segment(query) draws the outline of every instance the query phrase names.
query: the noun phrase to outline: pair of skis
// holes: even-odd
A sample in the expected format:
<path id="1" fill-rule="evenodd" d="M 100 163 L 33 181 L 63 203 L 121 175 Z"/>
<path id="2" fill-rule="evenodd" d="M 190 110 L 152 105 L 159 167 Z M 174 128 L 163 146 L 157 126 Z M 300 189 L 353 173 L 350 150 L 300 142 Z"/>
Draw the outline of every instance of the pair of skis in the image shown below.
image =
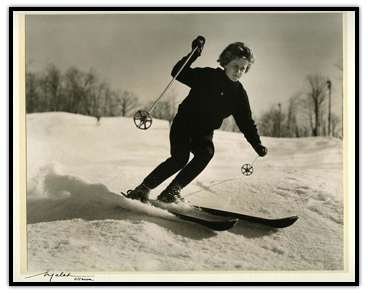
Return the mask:
<path id="1" fill-rule="evenodd" d="M 228 230 L 235 226 L 239 220 L 255 223 L 261 224 L 269 227 L 276 228 L 285 228 L 294 224 L 298 217 L 296 215 L 284 218 L 274 219 L 268 219 L 259 217 L 251 216 L 245 214 L 237 213 L 221 210 L 199 206 L 192 206 L 195 211 L 200 211 L 199 215 L 194 214 L 188 214 L 184 212 L 180 211 L 167 209 L 161 206 L 163 204 L 155 200 L 149 200 L 149 203 L 156 207 L 168 210 L 172 214 L 176 216 L 181 219 L 196 223 L 198 224 L 217 231 L 223 231 Z M 124 196 L 127 197 L 123 192 L 120 193 Z M 214 215 L 217 218 L 213 218 Z"/>

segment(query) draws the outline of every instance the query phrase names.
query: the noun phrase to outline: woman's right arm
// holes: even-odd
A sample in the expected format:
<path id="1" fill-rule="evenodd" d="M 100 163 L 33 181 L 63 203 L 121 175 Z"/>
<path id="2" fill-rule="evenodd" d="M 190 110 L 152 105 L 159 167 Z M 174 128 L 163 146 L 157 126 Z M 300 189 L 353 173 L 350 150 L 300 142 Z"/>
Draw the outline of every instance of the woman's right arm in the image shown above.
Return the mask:
<path id="1" fill-rule="evenodd" d="M 205 42 L 205 38 L 202 36 L 198 36 L 192 43 L 192 52 L 186 56 L 175 65 L 171 73 L 172 77 L 175 77 L 184 64 L 186 65 L 185 66 L 177 77 L 178 80 L 183 83 L 192 88 L 196 73 L 199 69 L 193 69 L 190 67 L 195 60 L 200 56 L 203 50 Z M 193 52 L 193 55 L 191 56 L 189 61 L 185 64 L 185 63 L 188 59 L 189 57 Z"/>
<path id="2" fill-rule="evenodd" d="M 182 83 L 190 87 L 192 87 L 193 83 L 194 82 L 197 69 L 195 67 L 194 69 L 190 67 L 195 61 L 198 57 L 198 54 L 195 52 L 188 62 L 184 67 L 176 79 Z M 175 77 L 177 73 L 178 73 L 180 69 L 186 61 L 190 54 L 188 54 L 188 55 L 182 58 L 173 68 L 171 74 L 172 77 Z"/>

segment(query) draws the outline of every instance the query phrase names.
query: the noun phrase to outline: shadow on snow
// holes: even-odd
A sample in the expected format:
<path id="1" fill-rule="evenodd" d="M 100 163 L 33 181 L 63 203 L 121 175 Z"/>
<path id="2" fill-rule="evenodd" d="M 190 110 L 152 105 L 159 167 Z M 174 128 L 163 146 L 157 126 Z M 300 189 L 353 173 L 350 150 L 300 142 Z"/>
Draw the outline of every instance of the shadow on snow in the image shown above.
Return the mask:
<path id="1" fill-rule="evenodd" d="M 140 223 L 143 221 L 148 221 L 164 228 L 175 234 L 198 240 L 216 236 L 219 233 L 193 223 L 181 220 L 164 210 L 145 205 L 137 201 L 126 199 L 121 196 L 109 191 L 105 185 L 99 184 L 91 184 L 71 176 L 55 174 L 54 172 L 50 172 L 44 176 L 41 185 L 37 190 L 27 190 L 27 224 L 33 224 L 43 222 L 61 221 L 65 220 L 80 219 L 88 221 L 107 220 L 122 220 Z M 235 234 L 242 235 L 247 238 L 256 238 L 271 234 L 277 231 L 273 229 L 265 228 L 261 226 L 239 221 L 237 225 L 228 231 Z"/>

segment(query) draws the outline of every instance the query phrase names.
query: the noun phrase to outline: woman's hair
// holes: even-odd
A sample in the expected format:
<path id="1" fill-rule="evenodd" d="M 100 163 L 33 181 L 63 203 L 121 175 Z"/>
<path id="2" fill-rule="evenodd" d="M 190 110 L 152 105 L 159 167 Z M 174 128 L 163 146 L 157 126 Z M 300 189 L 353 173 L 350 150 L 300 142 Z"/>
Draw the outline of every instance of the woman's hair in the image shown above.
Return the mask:
<path id="1" fill-rule="evenodd" d="M 255 56 L 252 49 L 248 46 L 244 45 L 244 43 L 240 42 L 236 42 L 227 46 L 223 51 L 219 57 L 220 58 L 216 61 L 219 62 L 222 67 L 224 67 L 230 63 L 232 61 L 238 58 L 244 58 L 248 61 L 248 65 L 245 72 L 246 74 L 250 69 L 255 60 Z"/>

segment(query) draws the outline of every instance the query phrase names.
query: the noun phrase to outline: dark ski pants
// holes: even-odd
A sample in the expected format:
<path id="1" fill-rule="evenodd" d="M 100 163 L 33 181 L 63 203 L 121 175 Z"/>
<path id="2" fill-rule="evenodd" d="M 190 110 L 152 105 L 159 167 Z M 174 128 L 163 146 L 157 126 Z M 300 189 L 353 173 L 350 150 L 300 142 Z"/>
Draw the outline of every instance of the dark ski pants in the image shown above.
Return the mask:
<path id="1" fill-rule="evenodd" d="M 176 117 L 173 122 L 170 132 L 170 137 L 171 157 L 157 167 L 144 179 L 143 183 L 152 189 L 159 185 L 168 178 L 180 171 L 173 181 L 179 184 L 183 188 L 189 184 L 194 179 L 203 171 L 213 157 L 214 153 L 213 134 L 208 134 L 198 131 L 193 125 L 195 124 Z M 190 157 L 190 153 L 194 154 L 193 159 L 188 163 Z"/>

